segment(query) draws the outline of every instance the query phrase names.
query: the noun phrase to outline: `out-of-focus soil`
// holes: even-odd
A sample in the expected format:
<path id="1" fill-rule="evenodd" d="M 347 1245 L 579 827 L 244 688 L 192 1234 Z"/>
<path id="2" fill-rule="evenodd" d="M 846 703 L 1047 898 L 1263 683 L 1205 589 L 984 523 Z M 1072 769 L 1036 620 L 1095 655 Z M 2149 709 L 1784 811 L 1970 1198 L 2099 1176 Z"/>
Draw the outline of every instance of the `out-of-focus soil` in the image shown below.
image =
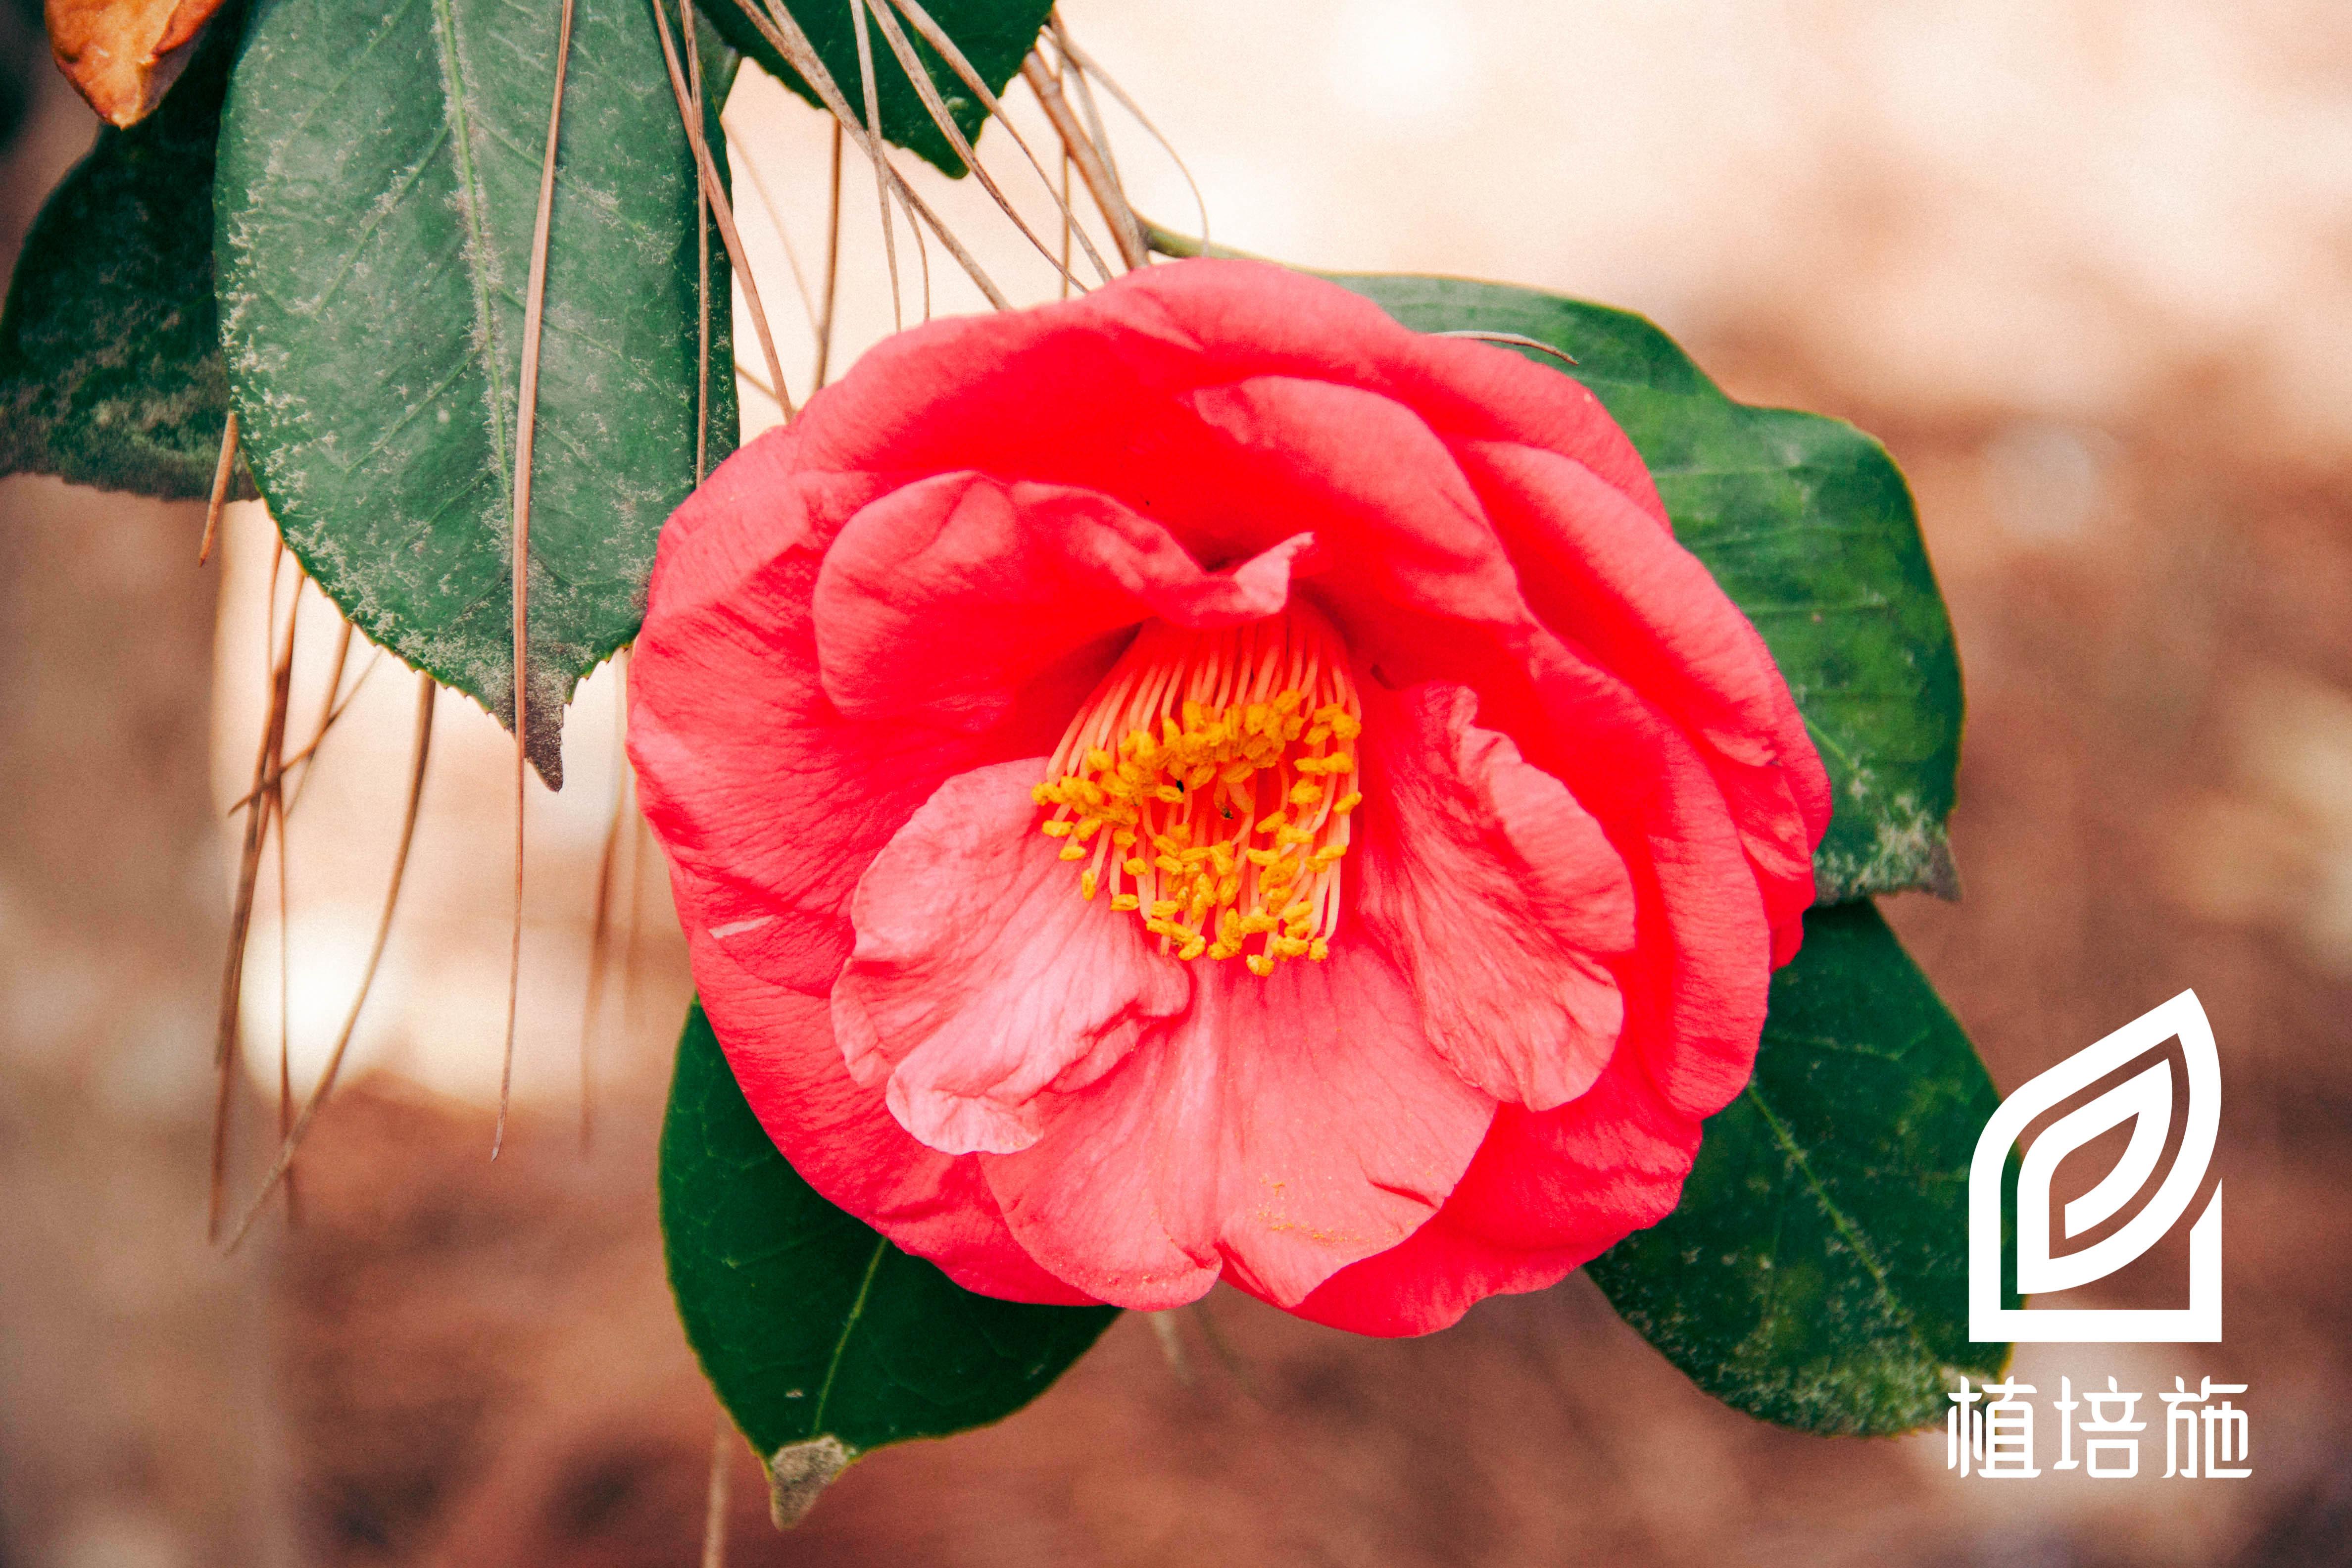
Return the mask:
<path id="1" fill-rule="evenodd" d="M 1885 437 L 1911 478 L 1960 637 L 1970 711 L 1954 842 L 1967 896 L 1885 906 L 2007 1088 L 2187 985 L 2199 991 L 2222 1046 L 2228 1238 L 2227 1341 L 2217 1347 L 2028 1347 L 2019 1376 L 2168 1387 L 2174 1374 L 2247 1384 L 2255 1478 L 2244 1483 L 2044 1478 L 2003 1488 L 1946 1475 L 1942 1436 L 1857 1442 L 1782 1433 L 1715 1405 L 1622 1325 L 1580 1276 L 1543 1295 L 1493 1300 L 1427 1340 L 1374 1342 L 1310 1327 L 1229 1291 L 1159 1322 L 1132 1314 L 1034 1406 L 987 1432 L 883 1451 L 855 1465 L 793 1534 L 772 1531 L 751 1456 L 730 1445 L 730 1563 L 1539 1564 L 2352 1564 L 2352 513 L 2345 451 L 2249 445 L 2249 393 L 2219 365 L 2186 364 L 2087 422 L 2032 403 L 1913 395 L 1925 380 L 1851 375 L 1786 297 L 1769 309 L 1717 310 L 1691 333 L 1698 358 L 1738 395 L 1835 412 Z M 320 1123 L 300 1171 L 299 1215 L 225 1262 L 202 1242 L 212 996 L 225 927 L 209 744 L 215 578 L 192 566 L 200 512 L 18 479 L 0 495 L 0 1568 L 190 1568 L 195 1564 L 684 1565 L 698 1563 L 718 1414 L 680 1339 L 662 1280 L 650 1182 L 663 1058 L 681 982 L 677 944 L 650 893 L 589 1152 L 560 1100 L 526 1104 L 493 1167 L 485 1108 L 383 1069 L 352 1082 Z M 10 167 L 56 170 L 66 133 L 51 114 Z M 242 1125 L 267 1126 L 270 1108 L 241 1089 Z"/>

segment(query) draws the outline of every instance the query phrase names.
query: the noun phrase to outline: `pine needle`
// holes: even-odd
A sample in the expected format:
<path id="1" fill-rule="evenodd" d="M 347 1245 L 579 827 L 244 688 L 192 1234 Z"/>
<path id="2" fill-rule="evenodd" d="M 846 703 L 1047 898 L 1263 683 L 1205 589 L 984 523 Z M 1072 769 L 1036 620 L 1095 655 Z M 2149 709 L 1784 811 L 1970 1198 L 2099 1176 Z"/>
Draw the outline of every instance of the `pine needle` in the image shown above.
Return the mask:
<path id="1" fill-rule="evenodd" d="M 207 507 L 206 519 L 197 563 L 201 567 L 207 563 L 215 546 L 236 457 L 239 437 L 238 418 L 232 405 L 226 413 L 223 437 Z"/>
<path id="2" fill-rule="evenodd" d="M 704 190 L 717 222 L 736 278 L 740 284 L 779 401 L 789 422 L 795 413 L 781 368 L 761 296 L 742 246 L 730 203 L 712 159 L 705 133 L 700 102 L 692 94 L 682 70 L 667 9 L 656 4 L 653 8 L 667 72 L 682 125 L 695 157 Z"/>
<path id="3" fill-rule="evenodd" d="M 287 717 L 294 646 L 294 616 L 290 609 L 282 653 L 273 648 L 269 675 L 269 704 L 254 768 L 255 785 L 247 816 L 220 994 L 215 1057 L 215 1084 L 207 1211 L 207 1240 L 217 1240 L 224 1214 L 232 1088 L 238 1053 L 244 969 L 261 854 L 278 800 L 270 764 L 281 743 Z M 282 540 L 276 544 L 270 581 L 269 611 L 264 632 L 274 640 L 275 583 L 285 553 Z"/>
<path id="4" fill-rule="evenodd" d="M 547 268 L 565 84 L 575 7 L 574 0 L 562 0 L 551 106 L 527 282 L 518 399 L 517 448 L 513 485 L 513 531 L 511 582 L 514 732 L 516 743 L 513 797 L 515 809 L 514 901 L 509 989 L 499 1103 L 490 1158 L 495 1162 L 501 1150 L 509 1104 L 518 1017 L 524 907 L 525 837 L 529 677 L 527 622 L 530 522 L 539 373 L 543 330 Z"/>
<path id="5" fill-rule="evenodd" d="M 1064 94 L 1038 54 L 1033 51 L 1023 62 L 1022 74 L 1046 113 L 1108 225 L 1126 266 L 1131 270 L 1146 265 L 1149 258 L 1140 226 L 1097 145 L 1081 128 Z"/>
<path id="6" fill-rule="evenodd" d="M 379 925 L 355 995 L 315 1086 L 284 1138 L 270 1173 L 248 1206 L 228 1246 L 231 1251 L 240 1245 L 263 1210 L 277 1184 L 290 1171 L 297 1152 L 315 1116 L 332 1093 L 362 1010 L 379 972 L 398 903 L 419 816 L 423 789 L 429 763 L 436 689 L 431 676 L 420 672 L 412 763 L 405 807 Z"/>

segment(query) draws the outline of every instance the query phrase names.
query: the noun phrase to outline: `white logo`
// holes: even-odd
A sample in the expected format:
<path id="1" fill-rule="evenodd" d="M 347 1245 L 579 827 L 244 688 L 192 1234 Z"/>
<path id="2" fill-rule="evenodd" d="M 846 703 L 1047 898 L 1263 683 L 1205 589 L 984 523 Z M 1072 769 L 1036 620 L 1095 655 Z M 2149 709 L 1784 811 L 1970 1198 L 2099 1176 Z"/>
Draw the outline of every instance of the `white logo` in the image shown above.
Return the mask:
<path id="1" fill-rule="evenodd" d="M 2052 1176 L 2065 1155 L 2131 1119 L 2134 1129 L 2115 1170 L 2063 1209 L 2064 1237 L 2080 1236 L 2122 1211 L 2147 1183 L 2168 1142 L 2173 1116 L 2172 1074 L 2163 1059 L 2051 1123 L 2025 1152 L 2018 1182 L 2016 1289 L 2026 1295 L 2071 1289 L 2103 1279 L 2138 1258 L 2169 1232 L 2194 1200 L 2214 1152 L 2221 1098 L 2218 1058 L 2209 1020 L 2192 991 L 2184 992 L 2020 1087 L 1991 1116 L 1974 1152 L 1969 1178 L 1969 1336 L 1973 1341 L 2037 1342 L 2210 1342 L 2221 1341 L 2221 1194 L 2219 1184 L 2190 1231 L 2189 1302 L 2186 1309 L 2023 1310 L 2002 1306 L 2001 1197 L 2003 1167 L 2010 1151 L 2032 1122 L 2097 1080 L 2178 1037 L 2187 1066 L 2187 1122 L 2177 1161 L 2139 1213 L 2099 1242 L 2053 1257 L 2049 1232 Z"/>

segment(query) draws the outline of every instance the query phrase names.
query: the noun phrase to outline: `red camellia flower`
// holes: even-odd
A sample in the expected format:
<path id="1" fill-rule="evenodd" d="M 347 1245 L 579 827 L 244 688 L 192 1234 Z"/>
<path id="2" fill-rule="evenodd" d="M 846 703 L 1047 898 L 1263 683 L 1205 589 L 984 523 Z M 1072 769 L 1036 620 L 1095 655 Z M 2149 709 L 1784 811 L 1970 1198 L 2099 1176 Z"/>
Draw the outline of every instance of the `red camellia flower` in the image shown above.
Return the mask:
<path id="1" fill-rule="evenodd" d="M 1795 952 L 1830 794 L 1795 706 L 1762 641 L 1673 532 L 1635 450 L 1581 385 L 1496 346 L 1413 333 L 1338 286 L 1257 263 L 1203 259 L 1147 269 L 1067 304 L 931 324 L 884 342 L 798 418 L 734 455 L 667 525 L 634 668 L 630 740 L 649 819 L 667 847 L 700 996 L 750 1103 L 792 1163 L 821 1194 L 973 1290 L 1015 1300 L 1169 1308 L 1223 1279 L 1302 1316 L 1370 1333 L 1426 1332 L 1490 1293 L 1539 1289 L 1674 1206 L 1707 1116 L 1748 1079 L 1773 969 Z"/>

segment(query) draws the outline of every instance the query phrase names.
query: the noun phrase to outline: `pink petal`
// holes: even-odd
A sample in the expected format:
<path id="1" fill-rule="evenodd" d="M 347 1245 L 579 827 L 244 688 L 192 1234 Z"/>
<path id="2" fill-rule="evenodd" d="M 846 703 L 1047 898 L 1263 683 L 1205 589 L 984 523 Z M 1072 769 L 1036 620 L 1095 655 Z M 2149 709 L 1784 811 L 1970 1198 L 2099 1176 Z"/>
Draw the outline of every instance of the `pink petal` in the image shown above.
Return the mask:
<path id="1" fill-rule="evenodd" d="M 1369 945 L 1338 943 L 1327 963 L 1292 961 L 1263 981 L 1236 963 L 1195 962 L 1192 1009 L 1092 1085 L 1050 1094 L 1044 1136 L 1025 1152 L 986 1159 L 983 1167 L 1017 1238 L 1043 1266 L 1081 1290 L 1124 1306 L 1159 1309 L 1197 1298 L 1223 1273 L 1256 1295 L 1289 1306 L 1343 1266 L 1392 1247 L 1426 1221 L 1449 1194 L 1484 1137 L 1495 1103 L 1448 1069 L 1420 1034 L 1405 979 Z"/>
<path id="2" fill-rule="evenodd" d="M 1477 699 L 1465 687 L 1430 685 L 1388 699 L 1368 692 L 1366 803 L 1358 810 L 1363 847 L 1341 868 L 1354 868 L 1353 896 L 1367 935 L 1385 948 L 1407 975 L 1428 1038 L 1465 1079 L 1498 1100 L 1545 1110 L 1581 1094 L 1606 1067 L 1618 1038 L 1624 1004 L 1606 964 L 1632 947 L 1634 895 L 1622 862 L 1592 818 L 1556 778 L 1527 764 L 1507 737 L 1473 725 Z"/>
<path id="3" fill-rule="evenodd" d="M 1036 1098 L 1054 1082 L 1097 1079 L 1186 1007 L 1192 988 L 1182 965 L 1160 954 L 1135 919 L 1079 897 L 1077 867 L 1057 858 L 1058 841 L 1041 837 L 1030 789 L 1043 775 L 1043 756 L 964 773 L 943 785 L 871 864 L 854 901 L 857 944 L 833 993 L 833 1019 L 851 1075 L 868 1088 L 887 1084 L 889 1110 L 921 1142 L 950 1153 L 1013 1152 L 1036 1142 L 1044 1111 Z"/>
<path id="4" fill-rule="evenodd" d="M 1775 928 L 1798 922 L 1814 897 L 1811 855 L 1831 815 L 1828 781 L 1798 710 L 1761 637 L 1696 557 L 1658 535 L 1651 518 L 1587 469 L 1556 453 L 1521 445 L 1465 441 L 1454 449 L 1521 572 L 1532 608 L 1549 626 L 1573 629 L 1577 641 L 1667 712 L 1706 749 L 1737 821 Z"/>
<path id="5" fill-rule="evenodd" d="M 1447 1327 L 1486 1295 L 1545 1289 L 1633 1232 L 1662 1220 L 1675 1205 L 1699 1141 L 1699 1122 L 1672 1111 L 1640 1073 L 1612 1070 L 1580 1099 L 1553 1112 L 1536 1116 L 1507 1106 L 1499 1111 L 1485 1145 L 1444 1209 L 1397 1247 L 1361 1261 L 1334 1276 L 1295 1309 L 1303 1317 L 1357 1332 L 1382 1335 L 1421 1334 Z M 1538 1174 L 1548 1209 L 1543 1241 L 1525 1247 L 1492 1238 L 1479 1224 L 1494 1205 L 1520 1203 L 1521 1174 Z"/>
<path id="6" fill-rule="evenodd" d="M 934 1261 L 961 1286 L 995 1297 L 1037 1302 L 1080 1305 L 1090 1299 L 1040 1268 L 1012 1236 L 973 1157 L 953 1158 L 916 1142 L 890 1118 L 878 1093 L 860 1088 L 850 1078 L 833 1037 L 826 1002 L 760 980 L 705 937 L 693 937 L 693 959 L 701 1000 L 740 1085 L 768 1133 L 802 1177 L 829 1201 L 874 1226 L 902 1249 Z"/>
<path id="7" fill-rule="evenodd" d="M 814 611 L 825 689 L 843 713 L 862 719 L 908 715 L 976 729 L 999 721 L 1016 693 L 1068 658 L 1091 654 L 1090 673 L 1107 663 L 1102 640 L 1153 616 L 1204 629 L 1276 615 L 1287 600 L 1293 563 L 1312 546 L 1311 535 L 1295 533 L 1229 573 L 1207 573 L 1163 525 L 1098 492 L 1031 483 L 1007 484 L 968 471 L 919 480 L 865 508 L 844 529 L 827 553 L 815 588 Z"/>

